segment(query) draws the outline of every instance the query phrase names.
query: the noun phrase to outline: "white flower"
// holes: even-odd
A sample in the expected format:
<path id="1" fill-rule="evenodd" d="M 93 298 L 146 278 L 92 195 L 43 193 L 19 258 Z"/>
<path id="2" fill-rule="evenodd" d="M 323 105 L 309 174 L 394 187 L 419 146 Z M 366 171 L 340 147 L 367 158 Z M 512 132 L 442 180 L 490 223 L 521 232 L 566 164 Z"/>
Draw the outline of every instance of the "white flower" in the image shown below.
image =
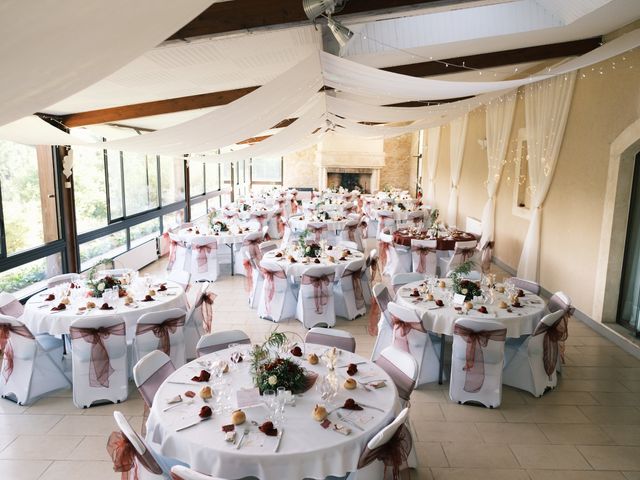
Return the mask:
<path id="1" fill-rule="evenodd" d="M 278 382 L 277 376 L 273 375 L 269 377 L 268 380 L 269 385 L 275 386 Z"/>
<path id="2" fill-rule="evenodd" d="M 468 293 L 468 289 L 464 288 L 462 290 L 461 288 L 461 293 L 465 295 Z"/>
<path id="3" fill-rule="evenodd" d="M 103 283 L 99 283 L 97 287 L 98 290 L 100 291 L 104 291 L 105 289 L 105 284 Z"/>

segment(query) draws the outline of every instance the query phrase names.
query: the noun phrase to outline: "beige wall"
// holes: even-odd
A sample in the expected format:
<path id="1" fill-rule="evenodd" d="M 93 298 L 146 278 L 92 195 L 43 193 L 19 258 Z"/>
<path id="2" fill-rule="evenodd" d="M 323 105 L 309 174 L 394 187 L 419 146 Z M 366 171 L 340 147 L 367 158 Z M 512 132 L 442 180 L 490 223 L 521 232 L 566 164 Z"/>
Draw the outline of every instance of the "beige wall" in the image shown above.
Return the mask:
<path id="1" fill-rule="evenodd" d="M 389 138 L 384 140 L 384 145 L 385 165 L 380 172 L 380 188 L 382 189 L 387 186 L 404 189 L 412 191 L 414 184 L 410 184 L 412 172 L 415 179 L 415 159 L 411 157 L 416 154 L 414 139 L 418 136 L 417 132 Z"/>
<path id="2" fill-rule="evenodd" d="M 604 202 L 611 143 L 623 130 L 640 117 L 640 50 L 625 55 L 626 61 L 620 56 L 579 72 L 565 134 L 552 184 L 544 205 L 542 220 L 540 282 L 549 291 L 563 290 L 571 296 L 575 306 L 588 315 L 598 317 L 592 308 L 603 212 L 605 207 Z M 513 213 L 513 195 L 515 180 L 515 162 L 518 130 L 525 127 L 523 98 L 520 92 L 505 166 L 497 197 L 495 257 L 516 269 L 529 221 Z M 486 198 L 486 152 L 481 149 L 477 139 L 485 138 L 484 108 L 470 113 L 460 185 L 458 223 L 462 226 L 467 215 L 480 218 Z M 442 128 L 436 186 L 436 206 L 444 212 L 448 203 L 449 181 L 449 128 Z M 604 74 L 598 74 L 601 66 Z M 611 68 L 616 61 L 616 70 Z"/>
<path id="3" fill-rule="evenodd" d="M 316 157 L 317 147 L 314 146 L 305 150 L 288 154 L 283 157 L 283 186 L 300 188 L 301 187 L 312 187 L 317 188 L 318 182 L 318 170 L 316 166 Z"/>

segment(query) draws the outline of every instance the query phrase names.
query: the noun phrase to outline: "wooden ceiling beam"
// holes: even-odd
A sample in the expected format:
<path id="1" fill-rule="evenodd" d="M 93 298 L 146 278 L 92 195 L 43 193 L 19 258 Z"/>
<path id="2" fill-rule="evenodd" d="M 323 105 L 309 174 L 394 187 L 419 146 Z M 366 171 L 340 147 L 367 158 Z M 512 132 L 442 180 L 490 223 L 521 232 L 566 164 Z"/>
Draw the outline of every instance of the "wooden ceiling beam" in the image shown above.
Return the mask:
<path id="1" fill-rule="evenodd" d="M 309 20 L 304 12 L 301 0 L 233 0 L 235 1 L 215 3 L 166 40 L 182 40 L 195 37 L 212 36 L 241 31 L 290 26 L 294 24 L 308 24 Z M 401 12 L 413 9 L 440 6 L 445 2 L 441 0 L 350 0 L 341 12 L 335 14 L 335 17 L 361 14 Z M 478 0 L 449 0 L 446 5 L 457 4 L 474 3 Z"/>
<path id="2" fill-rule="evenodd" d="M 481 54 L 384 68 L 381 70 L 417 77 L 425 77 L 458 72 L 465 69 L 452 65 L 465 65 L 472 68 L 482 69 L 584 54 L 601 45 L 601 36 L 588 39 Z M 259 88 L 258 86 L 176 98 L 83 112 L 60 116 L 60 121 L 69 128 L 86 125 L 117 122 L 130 119 L 224 105 L 230 103 Z M 415 106 L 454 101 L 450 99 L 436 102 L 411 102 L 394 105 Z"/>

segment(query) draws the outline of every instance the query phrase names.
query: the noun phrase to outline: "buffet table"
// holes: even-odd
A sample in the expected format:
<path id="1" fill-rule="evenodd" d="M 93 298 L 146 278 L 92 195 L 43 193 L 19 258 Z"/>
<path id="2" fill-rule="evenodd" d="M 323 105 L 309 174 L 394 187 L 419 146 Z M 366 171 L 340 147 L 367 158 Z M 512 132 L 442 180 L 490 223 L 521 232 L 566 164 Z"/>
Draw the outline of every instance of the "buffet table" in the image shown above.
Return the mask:
<path id="1" fill-rule="evenodd" d="M 320 355 L 328 349 L 324 346 L 306 344 L 304 357 L 293 358 L 306 369 L 317 374 L 316 386 L 302 394 L 293 396 L 296 404 L 284 406 L 284 419 L 275 425 L 282 437 L 264 435 L 258 428 L 267 418 L 269 411 L 262 397 L 255 391 L 248 358 L 234 365 L 230 360 L 233 349 L 222 350 L 202 357 L 178 369 L 159 388 L 148 418 L 146 439 L 163 455 L 175 458 L 190 465 L 196 471 L 216 477 L 235 479 L 251 476 L 261 479 L 298 480 L 302 478 L 323 479 L 329 475 L 340 476 L 357 469 L 358 459 L 367 442 L 394 418 L 398 400 L 396 388 L 388 375 L 380 368 L 363 357 L 340 350 L 337 372 L 340 385 L 347 376 L 344 366 L 351 362 L 360 364 L 354 378 L 361 382 L 354 391 L 340 388 L 332 405 L 327 405 L 329 422 L 351 430 L 335 431 L 332 425 L 325 428 L 311 416 L 315 405 L 323 403 L 317 387 L 328 371 L 323 362 L 311 366 L 306 359 L 306 354 L 313 352 Z M 245 406 L 246 422 L 234 427 L 235 439 L 227 442 L 222 427 L 231 424 L 231 413 L 238 405 L 238 391 L 246 401 L 247 397 L 254 399 L 253 406 Z M 221 360 L 234 366 L 217 381 L 212 377 L 210 382 L 196 383 L 189 380 L 204 367 Z M 199 397 L 171 406 L 167 402 L 178 395 L 184 397 L 187 390 L 199 392 L 204 385 L 210 385 L 217 394 L 206 402 Z M 365 406 L 362 411 L 339 409 L 348 397 Z M 198 413 L 207 404 L 215 412 L 208 420 L 199 421 Z M 364 390 L 362 383 L 384 380 L 384 388 Z M 242 351 L 243 347 L 239 345 L 234 351 Z"/>

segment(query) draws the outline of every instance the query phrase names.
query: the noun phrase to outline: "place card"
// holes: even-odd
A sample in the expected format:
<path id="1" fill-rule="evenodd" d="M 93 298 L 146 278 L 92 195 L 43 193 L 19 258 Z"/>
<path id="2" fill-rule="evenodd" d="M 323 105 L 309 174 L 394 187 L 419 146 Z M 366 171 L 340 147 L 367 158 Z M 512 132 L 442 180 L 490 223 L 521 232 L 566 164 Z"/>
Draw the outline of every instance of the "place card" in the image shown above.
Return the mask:
<path id="1" fill-rule="evenodd" d="M 247 408 L 264 405 L 264 401 L 261 396 L 258 388 L 253 388 L 249 389 L 240 389 L 236 392 L 237 408 L 240 409 Z"/>
<path id="2" fill-rule="evenodd" d="M 453 301 L 451 302 L 455 305 L 463 305 L 465 302 L 465 295 L 461 294 L 454 294 Z"/>

